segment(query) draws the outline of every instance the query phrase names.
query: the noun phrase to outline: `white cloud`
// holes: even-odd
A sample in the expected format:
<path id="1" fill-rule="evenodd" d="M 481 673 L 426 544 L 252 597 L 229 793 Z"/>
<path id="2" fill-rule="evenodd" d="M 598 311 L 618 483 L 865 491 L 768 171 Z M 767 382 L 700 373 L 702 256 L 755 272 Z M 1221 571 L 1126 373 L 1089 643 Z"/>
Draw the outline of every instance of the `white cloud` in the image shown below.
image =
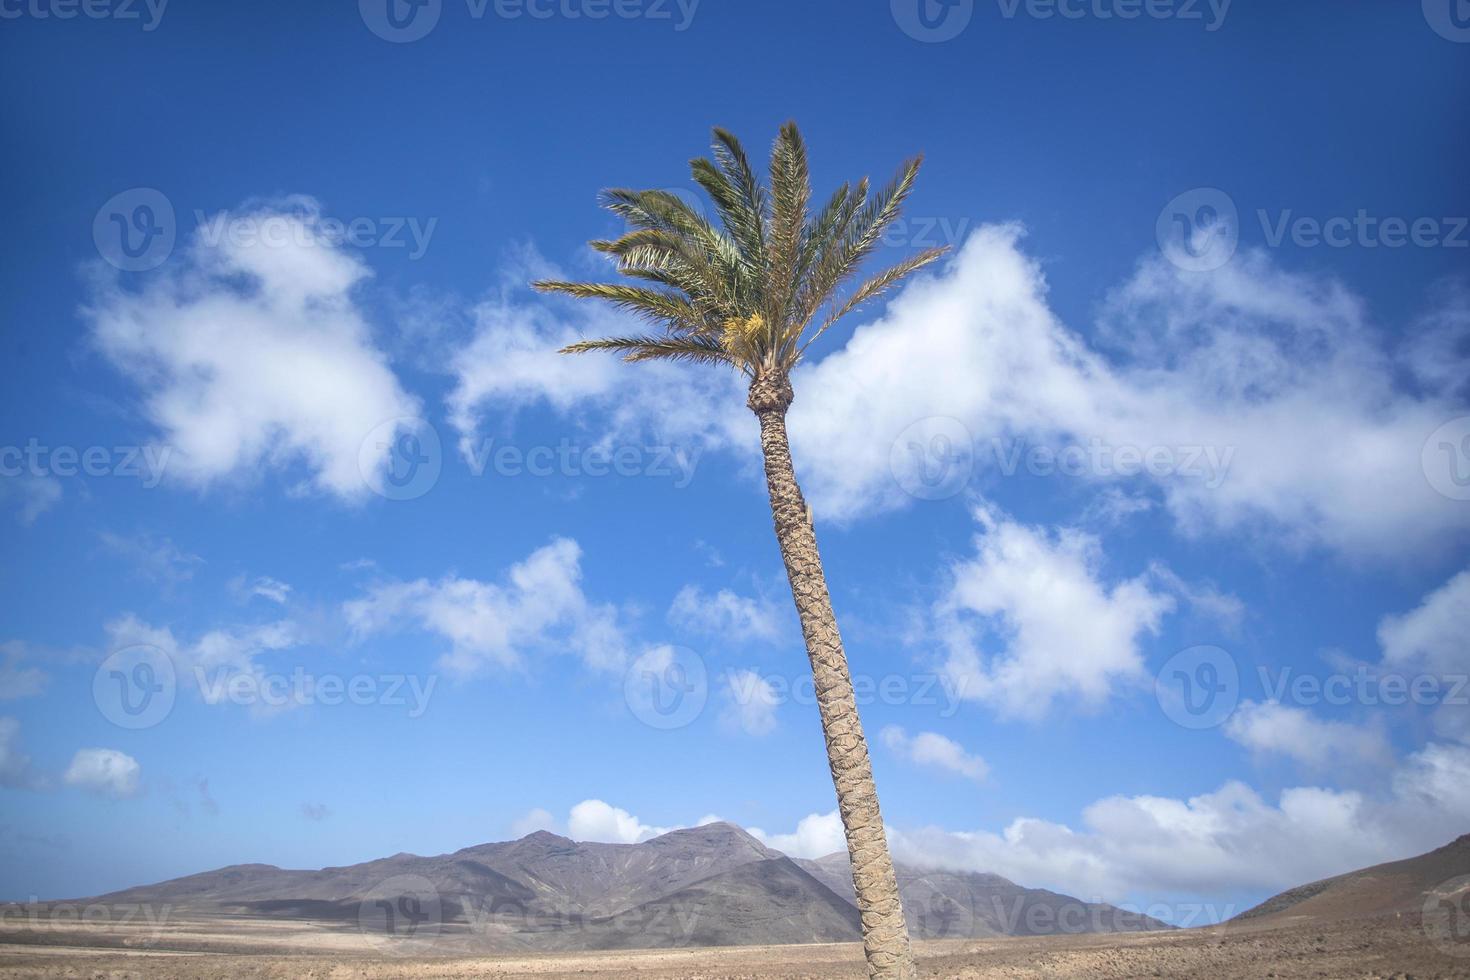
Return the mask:
<path id="1" fill-rule="evenodd" d="M 284 605 L 288 600 L 292 587 L 288 584 L 267 576 L 258 577 L 251 587 L 252 594 Z"/>
<path id="2" fill-rule="evenodd" d="M 755 640 L 774 641 L 779 631 L 776 606 L 767 599 L 741 596 L 726 588 L 710 594 L 691 584 L 683 587 L 675 597 L 668 612 L 668 619 L 671 624 L 693 632 L 718 635 L 734 642 Z"/>
<path id="3" fill-rule="evenodd" d="M 197 232 L 191 244 L 134 292 L 116 279 L 98 283 L 84 313 L 92 325 L 93 341 L 108 359 L 142 390 L 144 411 L 172 450 L 168 470 L 199 486 L 256 474 L 301 463 L 310 471 L 309 486 L 345 498 L 358 498 L 368 489 L 359 459 L 365 439 L 383 422 L 420 415 L 419 402 L 402 389 L 351 294 L 369 273 L 362 261 L 332 245 L 320 226 L 319 205 L 307 198 L 292 198 L 278 205 L 218 216 Z M 211 242 L 209 228 L 252 221 L 263 233 L 253 241 L 226 233 Z M 364 464 L 370 475 L 387 463 L 386 450 L 367 449 Z"/>
<path id="4" fill-rule="evenodd" d="M 18 475 L 0 476 L 0 501 L 12 502 L 16 509 L 16 517 L 21 524 L 29 526 L 59 501 L 62 495 L 62 485 L 55 477 L 22 473 Z"/>
<path id="5" fill-rule="evenodd" d="M 581 589 L 580 546 L 571 539 L 557 538 L 509 569 L 503 585 L 450 576 L 433 583 L 427 580 L 380 583 L 369 588 L 365 597 L 344 603 L 344 616 L 356 635 L 363 636 L 409 625 L 445 637 L 452 647 L 442 660 L 446 668 L 468 676 L 489 666 L 513 667 L 521 664 L 526 653 L 555 641 L 580 655 L 588 666 L 602 670 L 619 670 L 626 660 L 626 644 L 614 606 L 591 604 Z"/>
<path id="6" fill-rule="evenodd" d="M 951 416 L 968 426 L 983 451 L 993 440 L 1014 437 L 1049 443 L 1087 442 L 1094 437 L 1110 447 L 1209 447 L 1234 454 L 1223 483 L 1168 473 L 1153 478 L 1176 522 L 1185 532 L 1228 531 L 1257 523 L 1281 532 L 1287 541 L 1386 556 L 1434 544 L 1443 531 L 1470 526 L 1465 510 L 1431 491 L 1419 466 L 1419 450 L 1428 434 L 1459 411 L 1441 394 L 1410 395 L 1395 387 L 1396 363 L 1381 352 L 1382 335 L 1368 322 L 1365 305 L 1338 283 L 1280 271 L 1262 254 L 1245 253 L 1211 276 L 1185 273 L 1158 256 L 1141 262 L 1135 275 L 1109 297 L 1099 331 L 1117 357 L 1093 351 L 1050 312 L 1040 267 L 1020 253 L 1018 227 L 988 227 L 974 234 L 940 279 L 909 285 L 879 321 L 859 328 L 846 347 L 808 370 L 792 410 L 793 439 L 810 472 L 816 503 L 843 517 L 903 503 L 887 472 L 889 446 L 901 430 L 927 416 Z"/>
<path id="7" fill-rule="evenodd" d="M 824 814 L 811 814 L 801 819 L 793 833 L 768 833 L 758 828 L 749 828 L 749 833 L 768 846 L 789 856 L 801 858 L 819 858 L 835 852 L 847 852 L 846 840 L 840 817 L 837 810 Z"/>
<path id="8" fill-rule="evenodd" d="M 261 598 L 284 606 L 289 600 L 293 588 L 288 584 L 268 576 L 259 576 L 251 580 L 241 573 L 229 582 L 229 589 L 242 599 Z"/>
<path id="9" fill-rule="evenodd" d="M 1431 391 L 1444 396 L 1464 395 L 1467 385 L 1466 358 L 1470 351 L 1470 283 L 1451 280 L 1441 283 L 1432 308 L 1414 324 L 1408 335 L 1402 360 L 1420 382 Z"/>
<path id="10" fill-rule="evenodd" d="M 1014 819 L 1001 832 L 885 827 L 896 860 L 913 866 L 995 873 L 1028 887 L 1046 887 L 1094 901 L 1160 901 L 1175 897 L 1223 904 L 1243 894 L 1272 892 L 1382 862 L 1413 856 L 1452 841 L 1470 821 L 1470 747 L 1432 744 L 1409 758 L 1394 774 L 1387 794 L 1382 797 L 1315 787 L 1283 789 L 1274 805 L 1244 783 L 1232 781 L 1211 792 L 1184 799 L 1149 796 L 1108 797 L 1083 809 L 1080 828 L 1028 816 Z M 839 814 L 835 811 L 803 817 L 794 833 L 780 834 L 751 829 L 752 835 L 794 857 L 819 857 L 845 848 Z"/>
<path id="11" fill-rule="evenodd" d="M 1470 591 L 1470 570 L 1456 575 L 1444 585 L 1425 597 L 1419 607 L 1405 614 L 1386 616 L 1379 625 L 1378 635 L 1386 663 L 1404 669 L 1421 669 L 1444 675 L 1470 673 Z"/>
<path id="12" fill-rule="evenodd" d="M 1245 252 L 1209 276 L 1184 272 L 1157 255 L 1143 260 L 1132 277 L 1107 297 L 1093 347 L 1052 313 L 1040 265 L 1021 252 L 1019 225 L 980 228 L 939 274 L 912 280 L 877 319 L 858 327 L 844 347 L 799 370 L 789 426 L 808 496 L 819 514 L 849 520 L 911 503 L 890 472 L 892 447 L 903 430 L 929 417 L 958 419 L 973 438 L 982 466 L 993 459 L 995 445 L 1102 446 L 1109 462 L 1085 467 L 1081 478 L 1098 487 L 1125 486 L 1130 496 L 1109 499 L 1101 513 L 1114 518 L 1139 509 L 1138 488 L 1149 488 L 1187 535 L 1263 530 L 1290 547 L 1321 546 L 1357 555 L 1393 558 L 1443 545 L 1445 535 L 1470 529 L 1470 511 L 1432 490 L 1421 469 L 1420 450 L 1430 433 L 1465 410 L 1452 379 L 1466 375 L 1462 345 L 1436 339 L 1459 337 L 1470 301 L 1464 291 L 1443 291 L 1414 344 L 1386 354 L 1386 333 L 1370 321 L 1365 303 L 1336 281 L 1280 271 L 1264 253 Z M 728 445 L 752 460 L 756 446 L 738 384 L 715 371 L 671 366 L 624 365 L 596 356 L 571 364 L 552 355 L 555 347 L 579 335 L 546 305 L 498 303 L 482 310 L 480 334 L 456 363 L 460 384 L 450 404 L 461 430 L 472 431 L 479 407 L 545 404 L 603 432 L 624 434 L 673 424 L 714 448 Z M 624 332 L 632 321 L 584 304 L 572 314 L 588 333 Z M 1165 451 L 1168 463 L 1128 478 L 1116 476 L 1120 452 Z M 1417 394 L 1399 383 L 1406 370 L 1421 378 Z"/>
<path id="13" fill-rule="evenodd" d="M 450 421 L 460 433 L 460 448 L 468 458 L 489 412 L 513 414 L 520 408 L 544 404 L 589 426 L 601 443 L 623 440 L 642 446 L 648 433 L 664 444 L 699 449 L 756 444 L 755 422 L 744 405 L 744 394 L 733 371 L 702 370 L 671 363 L 627 365 L 609 356 L 563 356 L 557 350 L 586 336 L 621 335 L 645 330 L 636 320 L 605 308 L 566 300 L 532 301 L 520 304 L 505 296 L 486 300 L 474 309 L 474 337 L 452 357 L 451 370 L 457 382 L 448 399 Z M 563 276 L 538 256 L 531 255 L 521 279 Z"/>
<path id="14" fill-rule="evenodd" d="M 1311 766 L 1325 767 L 1331 763 L 1339 763 L 1349 768 L 1367 765 L 1381 765 L 1391 761 L 1392 753 L 1383 732 L 1377 727 L 1318 719 L 1305 709 L 1272 701 L 1261 703 L 1247 700 L 1240 703 L 1223 728 L 1228 737 L 1255 752 L 1282 755 Z"/>
<path id="15" fill-rule="evenodd" d="M 730 670 L 724 676 L 724 694 L 726 704 L 720 719 L 726 727 L 756 736 L 771 734 L 777 726 L 776 711 L 781 701 L 773 684 L 753 670 Z"/>
<path id="16" fill-rule="evenodd" d="M 669 832 L 675 828 L 649 826 L 644 824 L 629 812 L 596 799 L 589 799 L 572 806 L 568 820 L 568 834 L 573 840 L 613 843 L 637 843 Z"/>
<path id="17" fill-rule="evenodd" d="M 1470 714 L 1465 708 L 1466 677 L 1470 675 L 1470 645 L 1465 641 L 1470 624 L 1470 570 L 1454 576 L 1442 586 L 1426 595 L 1418 607 L 1404 614 L 1384 616 L 1379 625 L 1378 637 L 1383 653 L 1383 668 L 1402 674 L 1414 675 L 1406 679 L 1412 684 L 1425 677 L 1436 677 L 1442 684 L 1446 697 L 1433 712 L 1432 725 L 1437 735 L 1470 744 Z"/>
<path id="18" fill-rule="evenodd" d="M 202 557 L 182 551 L 171 539 L 144 533 L 126 536 L 104 531 L 98 535 L 104 548 L 134 565 L 137 574 L 148 581 L 167 586 L 172 586 L 191 579 L 203 561 Z"/>
<path id="19" fill-rule="evenodd" d="M 1156 507 L 1156 500 L 1144 493 L 1130 493 L 1117 486 L 1105 486 L 1097 489 L 1082 516 L 1083 522 L 1114 526 L 1121 524 L 1134 515 L 1151 511 Z"/>
<path id="20" fill-rule="evenodd" d="M 978 782 L 984 781 L 989 772 L 989 766 L 982 757 L 966 752 L 962 746 L 945 736 L 932 732 L 920 732 L 910 735 L 900 726 L 888 725 L 881 730 L 880 737 L 886 748 L 912 764 L 941 769 Z"/>
<path id="21" fill-rule="evenodd" d="M 30 645 L 13 640 L 0 643 L 0 700 L 11 700 L 35 696 L 43 691 L 49 679 L 48 675 L 40 668 L 24 666 L 25 661 L 33 654 Z"/>
<path id="22" fill-rule="evenodd" d="M 140 779 L 141 767 L 135 759 L 118 750 L 101 748 L 86 748 L 77 751 L 63 778 L 65 783 L 97 794 L 119 799 L 135 796 L 140 790 Z"/>
<path id="23" fill-rule="evenodd" d="M 1109 697 L 1115 684 L 1140 681 L 1144 672 L 1139 640 L 1143 634 L 1157 632 L 1162 617 L 1175 606 L 1171 596 L 1153 591 L 1145 575 L 1109 585 L 1103 581 L 1103 554 L 1098 538 L 1075 529 L 1048 530 L 1022 525 L 984 507 L 975 510 L 982 529 L 975 558 L 955 563 L 948 593 L 937 605 L 939 628 L 949 651 L 944 670 L 959 696 L 993 703 L 1006 716 L 1033 718 L 1044 716 L 1058 697 L 1073 697 L 1085 705 L 1098 705 Z"/>
<path id="24" fill-rule="evenodd" d="M 1179 596 L 1198 614 L 1232 631 L 1238 628 L 1245 616 L 1246 608 L 1238 596 L 1224 592 L 1211 583 L 1189 583 L 1159 561 L 1150 564 L 1150 572 L 1166 590 Z"/>
<path id="25" fill-rule="evenodd" d="M 1285 789 L 1274 806 L 1241 782 L 1229 782 L 1216 791 L 1185 800 L 1151 797 L 1113 797 L 1096 802 L 1083 811 L 1084 831 L 1042 820 L 1017 819 L 1001 833 L 953 833 L 931 829 L 901 835 L 895 846 L 903 861 L 990 871 L 1032 886 L 1052 886 L 1074 894 L 1119 899 L 1128 894 L 1220 896 L 1239 890 L 1277 890 L 1380 862 L 1407 857 L 1443 845 L 1463 831 L 1470 807 L 1470 749 L 1432 745 L 1411 758 L 1395 777 L 1392 798 L 1377 802 L 1358 793 L 1311 787 Z"/>
<path id="26" fill-rule="evenodd" d="M 287 619 L 265 624 L 216 628 L 201 634 L 194 640 L 180 640 L 170 628 L 150 625 L 131 613 L 126 613 L 104 625 L 109 650 L 118 650 L 137 645 L 151 646 L 166 655 L 172 663 L 179 685 L 196 688 L 208 704 L 231 703 L 244 699 L 256 714 L 268 715 L 287 708 L 303 706 L 303 700 L 274 689 L 268 681 L 268 669 L 257 659 L 263 655 L 292 649 L 306 642 L 301 627 Z M 233 679 L 241 677 L 251 678 L 247 685 Z"/>
<path id="27" fill-rule="evenodd" d="M 19 723 L 17 719 L 9 717 L 0 717 L 0 787 L 15 788 L 30 788 L 36 784 L 36 777 L 31 765 L 30 759 L 19 747 Z"/>

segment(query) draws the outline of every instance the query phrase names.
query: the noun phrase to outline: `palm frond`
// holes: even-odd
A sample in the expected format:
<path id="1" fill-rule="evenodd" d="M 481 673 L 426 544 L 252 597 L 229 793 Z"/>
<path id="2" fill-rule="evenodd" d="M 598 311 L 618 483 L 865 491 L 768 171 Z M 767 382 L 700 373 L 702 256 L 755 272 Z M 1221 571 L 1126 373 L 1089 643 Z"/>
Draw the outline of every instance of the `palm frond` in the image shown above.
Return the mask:
<path id="1" fill-rule="evenodd" d="M 843 230 L 842 241 L 830 248 L 808 282 L 804 306 L 809 315 L 814 315 L 842 284 L 856 274 L 863 261 L 876 249 L 884 232 L 901 212 L 922 163 L 922 157 L 917 157 L 904 164 L 891 182 L 851 214 Z"/>
<path id="2" fill-rule="evenodd" d="M 790 316 L 796 288 L 796 273 L 803 236 L 808 222 L 808 206 L 811 192 L 806 147 L 795 124 L 789 122 L 781 128 L 771 159 L 771 227 L 767 268 L 766 317 L 769 327 L 775 331 L 773 347 L 778 351 L 788 343 L 791 329 L 799 330 L 802 324 Z"/>
<path id="3" fill-rule="evenodd" d="M 922 158 L 907 161 L 888 185 L 873 193 L 866 179 L 841 185 L 813 215 L 807 150 L 798 128 L 789 122 L 782 126 L 772 151 L 767 185 L 763 185 L 738 139 L 726 130 L 714 129 L 711 157 L 691 160 L 691 175 L 713 203 L 717 222 L 671 191 L 616 188 L 603 192 L 602 204 L 625 221 L 628 230 L 618 238 L 590 243 L 614 259 L 619 274 L 639 283 L 583 283 L 549 280 L 534 283 L 538 289 L 609 302 L 658 325 L 663 335 L 618 337 L 578 342 L 565 352 L 613 351 L 632 361 L 667 359 L 732 365 L 752 378 L 787 375 L 813 343 L 843 317 L 876 299 L 942 255 L 945 249 L 928 249 L 863 280 L 843 299 L 839 294 L 875 252 L 912 191 Z M 814 332 L 811 324 L 824 309 L 826 314 Z"/>
<path id="4" fill-rule="evenodd" d="M 727 131 L 716 127 L 713 134 L 712 151 L 716 162 L 698 158 L 690 163 L 694 180 L 710 193 L 721 213 L 721 218 L 729 235 L 738 245 L 747 262 L 757 268 L 763 267 L 769 204 L 765 189 L 761 185 L 739 140 Z"/>
<path id="5" fill-rule="evenodd" d="M 585 340 L 568 345 L 558 352 L 565 354 L 578 354 L 597 351 L 608 351 L 622 354 L 625 361 L 632 363 L 651 360 L 673 360 L 712 364 L 735 365 L 725 350 L 719 343 L 702 338 L 684 337 L 633 336 Z"/>
<path id="6" fill-rule="evenodd" d="M 615 283 L 587 283 L 550 280 L 538 280 L 531 285 L 539 291 L 565 294 L 578 298 L 600 299 L 656 322 L 679 329 L 694 329 L 703 321 L 700 312 L 687 298 L 672 292 Z"/>
<path id="7" fill-rule="evenodd" d="M 802 346 L 803 351 L 813 343 L 841 318 L 856 310 L 865 303 L 876 298 L 915 272 L 939 259 L 948 252 L 948 247 L 937 247 L 927 249 L 920 253 L 892 266 L 864 282 L 841 305 L 828 315 L 822 325 Z"/>

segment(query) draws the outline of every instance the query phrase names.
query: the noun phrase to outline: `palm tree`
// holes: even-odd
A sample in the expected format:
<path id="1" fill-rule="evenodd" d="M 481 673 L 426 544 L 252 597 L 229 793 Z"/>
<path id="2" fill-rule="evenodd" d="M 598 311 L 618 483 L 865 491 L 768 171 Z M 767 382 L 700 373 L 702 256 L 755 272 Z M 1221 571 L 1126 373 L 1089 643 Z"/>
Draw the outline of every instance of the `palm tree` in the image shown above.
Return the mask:
<path id="1" fill-rule="evenodd" d="M 791 374 L 809 346 L 843 317 L 941 256 L 943 249 L 927 249 L 847 290 L 910 194 L 922 158 L 907 161 L 889 185 L 871 194 L 867 180 L 842 185 L 815 215 L 809 209 L 811 192 L 805 144 L 794 122 L 784 125 L 774 145 L 768 187 L 759 180 L 735 135 L 714 129 L 713 159 L 692 160 L 693 179 L 710 196 L 721 220 L 718 227 L 677 196 L 666 191 L 615 189 L 603 193 L 603 203 L 629 227 L 619 239 L 590 243 L 616 260 L 618 272 L 638 283 L 536 282 L 537 289 L 606 301 L 652 322 L 657 333 L 581 341 L 562 352 L 613 351 L 631 362 L 666 359 L 733 367 L 749 382 L 748 406 L 757 416 L 774 525 L 809 655 L 832 776 L 844 827 L 871 978 L 908 978 L 914 975 L 912 955 L 851 679 L 817 546 L 812 519 L 794 472 L 784 419 L 793 397 Z"/>

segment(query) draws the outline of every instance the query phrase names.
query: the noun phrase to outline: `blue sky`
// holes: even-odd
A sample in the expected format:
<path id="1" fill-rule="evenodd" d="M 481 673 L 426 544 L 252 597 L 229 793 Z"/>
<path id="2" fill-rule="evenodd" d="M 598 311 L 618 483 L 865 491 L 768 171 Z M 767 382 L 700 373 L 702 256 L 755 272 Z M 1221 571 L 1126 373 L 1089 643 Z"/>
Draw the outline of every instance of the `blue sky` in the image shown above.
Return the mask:
<path id="1" fill-rule="evenodd" d="M 241 861 L 317 867 L 408 851 L 431 854 L 546 827 L 587 839 L 632 840 L 714 815 L 756 829 L 794 854 L 840 846 L 816 716 L 757 467 L 754 427 L 732 378 L 553 356 L 570 337 L 619 327 L 618 316 L 529 294 L 534 275 L 603 273 L 583 242 L 617 230 L 595 193 L 619 185 L 692 189 L 686 166 L 720 124 L 760 155 L 786 118 L 804 127 L 819 189 L 927 154 L 917 192 L 881 257 L 952 244 L 946 263 L 832 334 L 798 376 L 792 432 L 854 672 L 880 690 L 862 708 L 899 858 L 989 871 L 1095 898 L 1225 909 L 1308 879 L 1435 847 L 1470 827 L 1465 624 L 1470 611 L 1467 154 L 1470 43 L 1450 4 L 1042 3 L 905 4 L 430 2 L 396 34 L 381 4 L 100 4 L 70 19 L 61 3 L 2 4 L 4 205 L 14 228 L 0 278 L 9 383 L 0 389 L 4 544 L 0 687 L 0 897 L 78 896 Z M 119 698 L 149 670 L 173 703 L 143 728 Z M 1172 698 L 1183 677 L 1219 695 L 1202 716 Z M 691 699 L 669 717 L 646 700 L 688 681 Z"/>

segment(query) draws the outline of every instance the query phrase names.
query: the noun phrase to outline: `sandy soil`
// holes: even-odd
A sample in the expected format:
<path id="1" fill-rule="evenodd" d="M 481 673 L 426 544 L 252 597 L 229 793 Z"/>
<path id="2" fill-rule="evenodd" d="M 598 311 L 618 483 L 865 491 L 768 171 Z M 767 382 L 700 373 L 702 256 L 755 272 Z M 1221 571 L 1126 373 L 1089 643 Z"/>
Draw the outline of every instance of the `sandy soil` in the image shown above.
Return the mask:
<path id="1" fill-rule="evenodd" d="M 432 946 L 403 956 L 375 947 L 356 932 L 328 924 L 171 917 L 167 924 L 52 925 L 0 922 L 0 978 L 77 978 L 81 980 L 222 980 L 228 978 L 320 978 L 324 980 L 376 980 L 396 977 L 585 979 L 590 976 L 649 980 L 719 980 L 865 977 L 859 946 L 852 944 L 632 952 L 477 956 L 421 955 L 443 950 L 444 936 Z M 1435 942 L 1420 926 L 1417 916 L 1406 916 L 1322 924 L 1215 928 L 1171 933 L 932 942 L 918 945 L 922 976 L 946 978 L 1132 978 L 1136 977 L 1237 978 L 1470 978 L 1470 943 Z"/>

